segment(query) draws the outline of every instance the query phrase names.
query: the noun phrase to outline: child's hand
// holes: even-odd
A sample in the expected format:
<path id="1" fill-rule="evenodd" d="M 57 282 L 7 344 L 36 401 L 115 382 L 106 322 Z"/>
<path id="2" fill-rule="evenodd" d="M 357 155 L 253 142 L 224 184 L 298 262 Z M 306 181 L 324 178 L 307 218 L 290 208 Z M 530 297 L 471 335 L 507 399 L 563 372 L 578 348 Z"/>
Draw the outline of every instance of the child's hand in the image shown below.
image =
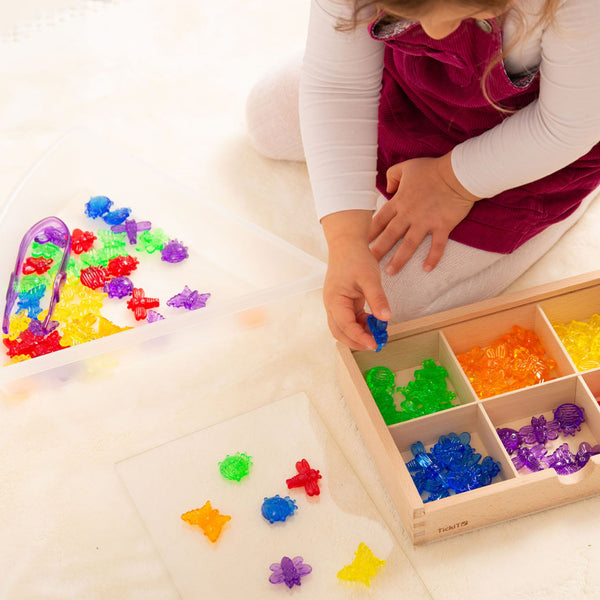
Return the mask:
<path id="1" fill-rule="evenodd" d="M 454 174 L 450 161 L 450 153 L 440 158 L 417 158 L 393 165 L 387 172 L 387 191 L 395 194 L 373 218 L 369 235 L 369 242 L 373 242 L 371 250 L 378 262 L 402 238 L 402 242 L 386 267 L 386 272 L 392 275 L 398 273 L 428 233 L 432 236 L 431 249 L 422 267 L 427 271 L 432 270 L 438 263 L 443 253 L 450 233 L 467 215 L 478 198 L 469 193 L 458 181 Z"/>
<path id="2" fill-rule="evenodd" d="M 377 318 L 388 321 L 391 317 L 391 312 L 381 284 L 381 277 L 378 262 L 370 251 L 367 241 L 368 226 L 371 220 L 371 211 L 361 211 L 355 210 L 332 214 L 322 220 L 323 228 L 328 241 L 329 251 L 328 269 L 324 284 L 323 297 L 330 329 L 335 338 L 356 350 L 376 349 L 377 345 L 373 337 L 367 330 L 366 321 L 368 314 L 365 310 L 365 300 Z"/>

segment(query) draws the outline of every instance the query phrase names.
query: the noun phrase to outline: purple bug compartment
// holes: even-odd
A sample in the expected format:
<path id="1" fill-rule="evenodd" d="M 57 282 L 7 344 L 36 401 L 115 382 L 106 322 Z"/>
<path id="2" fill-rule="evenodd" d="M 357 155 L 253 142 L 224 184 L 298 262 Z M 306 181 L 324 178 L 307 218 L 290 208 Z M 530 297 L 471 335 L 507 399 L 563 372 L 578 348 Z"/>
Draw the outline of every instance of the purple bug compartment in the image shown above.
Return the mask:
<path id="1" fill-rule="evenodd" d="M 541 393 L 534 388 L 486 400 L 483 405 L 510 461 L 508 475 L 515 478 L 554 480 L 567 484 L 582 481 L 600 462 L 600 433 L 600 411 L 596 400 L 585 378 L 574 375 L 549 382 Z M 600 384 L 599 377 L 595 376 L 590 379 Z"/>
<path id="2" fill-rule="evenodd" d="M 282 318 L 294 318 L 301 310 L 301 294 L 322 286 L 325 264 L 175 181 L 112 144 L 84 130 L 75 130 L 57 141 L 31 169 L 4 204 L 0 213 L 0 271 L 5 331 L 10 326 L 10 318 L 23 310 L 25 299 L 16 295 L 31 276 L 13 272 L 22 268 L 26 258 L 22 244 L 32 247 L 31 228 L 48 217 L 50 225 L 65 223 L 73 245 L 66 264 L 59 264 L 65 253 L 53 257 L 51 268 L 60 268 L 54 287 L 49 283 L 46 296 L 39 303 L 43 311 L 60 292 L 66 301 L 73 270 L 73 260 L 85 272 L 87 282 L 108 295 L 101 309 L 103 334 L 81 340 L 74 331 L 59 323 L 65 311 L 55 305 L 51 319 L 46 319 L 33 292 L 26 316 L 41 319 L 29 328 L 37 335 L 56 327 L 52 341 L 60 351 L 30 352 L 31 357 L 20 354 L 21 348 L 13 349 L 11 358 L 4 350 L 0 371 L 0 390 L 12 394 L 12 384 L 44 378 L 43 384 L 66 381 L 82 373 L 87 376 L 87 362 L 107 354 L 109 364 L 121 364 L 159 353 L 204 347 L 236 332 Z M 94 252 L 109 250 L 124 258 L 125 264 L 106 266 Z M 52 247 L 46 231 L 34 231 L 38 243 L 47 245 L 35 250 L 38 254 Z M 91 239 L 87 231 L 97 236 L 90 250 L 78 253 Z M 61 350 L 56 343 L 57 337 L 73 341 Z M 124 251 L 112 245 L 118 237 L 125 245 Z M 21 331 L 16 324 L 10 332 L 13 339 Z M 61 230 L 59 242 L 68 234 Z"/>

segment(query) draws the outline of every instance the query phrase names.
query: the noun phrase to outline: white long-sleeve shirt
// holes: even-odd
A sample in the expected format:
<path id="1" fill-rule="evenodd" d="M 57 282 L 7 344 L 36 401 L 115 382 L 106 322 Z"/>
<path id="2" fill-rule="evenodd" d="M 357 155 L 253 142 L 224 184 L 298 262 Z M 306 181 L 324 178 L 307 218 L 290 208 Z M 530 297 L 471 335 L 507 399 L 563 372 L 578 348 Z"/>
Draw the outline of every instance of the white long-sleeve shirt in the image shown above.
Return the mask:
<path id="1" fill-rule="evenodd" d="M 510 76 L 540 70 L 540 91 L 538 99 L 486 132 L 456 146 L 452 152 L 452 165 L 458 179 L 467 190 L 479 197 L 491 197 L 505 190 L 534 181 L 558 170 L 587 153 L 600 139 L 600 0 L 563 0 L 552 26 L 532 28 L 543 0 L 517 0 L 516 8 L 510 10 L 504 23 L 503 44 L 508 51 L 504 59 L 505 67 Z M 300 112 L 303 143 L 319 218 L 338 211 L 352 209 L 374 209 L 376 200 L 375 182 L 377 153 L 377 118 L 383 63 L 384 42 L 371 39 L 365 24 L 350 32 L 335 31 L 339 18 L 349 14 L 349 2 L 342 0 L 312 0 L 310 21 L 300 91 Z M 517 36 L 519 18 L 524 19 L 525 36 Z"/>

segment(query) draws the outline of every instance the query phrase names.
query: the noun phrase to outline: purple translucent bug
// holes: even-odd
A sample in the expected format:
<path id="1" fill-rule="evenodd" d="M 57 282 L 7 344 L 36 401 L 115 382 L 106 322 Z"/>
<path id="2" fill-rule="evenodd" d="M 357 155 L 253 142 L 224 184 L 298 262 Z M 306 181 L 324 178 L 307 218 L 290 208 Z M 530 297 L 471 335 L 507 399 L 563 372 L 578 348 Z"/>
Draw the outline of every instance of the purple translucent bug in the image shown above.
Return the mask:
<path id="1" fill-rule="evenodd" d="M 111 226 L 111 231 L 114 233 L 121 233 L 125 232 L 127 234 L 128 240 L 131 245 L 135 245 L 137 242 L 137 233 L 139 232 L 146 231 L 151 229 L 151 221 L 142 221 L 138 222 L 134 219 L 127 219 L 122 223 Z"/>
<path id="2" fill-rule="evenodd" d="M 524 468 L 532 472 L 540 471 L 544 469 L 544 465 L 541 461 L 546 454 L 547 450 L 542 444 L 537 444 L 531 448 L 527 447 L 522 447 L 516 450 L 516 454 L 512 459 L 513 464 L 517 470 Z"/>
<path id="3" fill-rule="evenodd" d="M 170 240 L 163 248 L 161 252 L 161 260 L 171 263 L 177 263 L 182 261 L 189 256 L 187 247 L 177 240 Z"/>
<path id="4" fill-rule="evenodd" d="M 178 308 L 184 308 L 188 310 L 196 310 L 206 306 L 207 299 L 212 295 L 209 293 L 203 293 L 201 294 L 197 291 L 193 291 L 186 285 L 181 293 L 174 296 L 167 301 L 167 305 Z"/>
<path id="5" fill-rule="evenodd" d="M 523 443 L 528 444 L 542 444 L 549 440 L 554 440 L 558 438 L 560 427 L 559 421 L 553 420 L 548 423 L 542 414 L 539 418 L 533 417 L 531 419 L 531 424 L 523 427 L 519 430 Z"/>
<path id="6" fill-rule="evenodd" d="M 574 435 L 576 431 L 580 431 L 581 425 L 585 420 L 584 412 L 582 408 L 575 404 L 571 403 L 563 403 L 554 410 L 554 418 L 559 424 L 562 431 L 565 436 Z"/>
<path id="7" fill-rule="evenodd" d="M 304 564 L 302 556 L 297 556 L 292 559 L 284 555 L 280 563 L 272 563 L 269 568 L 273 573 L 269 576 L 269 581 L 274 584 L 285 583 L 290 590 L 294 585 L 300 586 L 302 577 L 312 572 L 312 568 L 309 564 Z"/>
<path id="8" fill-rule="evenodd" d="M 134 287 L 133 282 L 128 278 L 124 276 L 116 277 L 112 279 L 104 285 L 104 291 L 112 298 L 123 298 L 131 295 Z"/>
<path id="9" fill-rule="evenodd" d="M 164 316 L 160 314 L 160 313 L 154 310 L 150 309 L 151 310 L 148 310 L 146 321 L 149 323 L 153 323 L 162 320 L 164 320 Z"/>
<path id="10" fill-rule="evenodd" d="M 561 444 L 551 455 L 544 458 L 543 460 L 549 467 L 554 468 L 559 475 L 567 475 L 576 472 L 585 466 L 591 457 L 596 454 L 600 453 L 600 445 L 592 446 L 586 441 L 580 443 L 577 453 L 573 454 L 570 450 L 568 443 Z"/>
<path id="11" fill-rule="evenodd" d="M 577 460 L 582 467 L 586 465 L 590 458 L 594 455 L 600 454 L 600 445 L 596 445 L 592 447 L 589 443 L 585 441 L 580 443 L 578 451 L 576 455 Z"/>
<path id="12" fill-rule="evenodd" d="M 576 455 L 571 452 L 567 443 L 562 443 L 551 455 L 544 458 L 544 461 L 549 467 L 554 468 L 559 475 L 567 475 L 575 472 L 581 469 L 583 465 L 579 462 Z"/>
<path id="13" fill-rule="evenodd" d="M 40 336 L 44 336 L 48 334 L 58 327 L 59 323 L 56 321 L 51 321 L 46 329 L 39 320 L 35 319 L 31 319 L 28 326 L 28 330 L 34 335 Z"/>
<path id="14" fill-rule="evenodd" d="M 522 442 L 521 434 L 517 431 L 511 428 L 497 428 L 497 433 L 500 439 L 509 455 L 514 453 L 520 446 Z"/>
<path id="15" fill-rule="evenodd" d="M 64 248 L 66 245 L 66 239 L 64 230 L 58 227 L 48 226 L 43 229 L 41 233 L 40 233 L 35 237 L 35 241 L 40 244 L 52 243 L 53 244 L 60 248 Z"/>

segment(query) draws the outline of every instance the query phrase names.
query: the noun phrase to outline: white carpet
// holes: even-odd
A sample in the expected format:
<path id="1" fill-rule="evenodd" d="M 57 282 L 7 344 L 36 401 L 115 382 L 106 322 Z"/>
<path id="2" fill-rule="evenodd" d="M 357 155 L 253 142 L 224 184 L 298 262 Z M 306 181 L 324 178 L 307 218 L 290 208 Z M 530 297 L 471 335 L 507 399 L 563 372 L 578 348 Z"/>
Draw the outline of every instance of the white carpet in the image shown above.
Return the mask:
<path id="1" fill-rule="evenodd" d="M 333 347 L 317 291 L 283 307 L 280 318 L 220 342 L 159 360 L 149 355 L 143 363 L 109 373 L 90 373 L 88 379 L 20 396 L 0 397 L 0 598 L 13 599 L 176 599 L 174 586 L 113 468 L 117 461 L 297 392 L 306 391 L 354 468 L 435 600 L 600 598 L 599 499 L 592 499 L 417 549 L 410 547 L 336 386 L 333 369 Z M 302 49 L 308 14 L 308 0 L 199 0 L 115 0 L 111 2 L 67 2 L 40 0 L 46 16 L 27 11 L 6 20 L 0 45 L 0 200 L 5 200 L 40 154 L 65 132 L 82 125 L 121 146 L 167 174 L 319 258 L 325 259 L 325 246 L 313 210 L 305 165 L 264 160 L 252 150 L 244 133 L 244 101 L 252 84 L 276 62 Z M 512 286 L 517 289 L 596 269 L 600 246 L 596 223 L 600 217 L 600 202 L 596 201 L 582 220 L 544 258 Z M 206 598 L 219 598 L 219 590 L 207 590 Z M 364 597 L 377 598 L 375 585 Z"/>

